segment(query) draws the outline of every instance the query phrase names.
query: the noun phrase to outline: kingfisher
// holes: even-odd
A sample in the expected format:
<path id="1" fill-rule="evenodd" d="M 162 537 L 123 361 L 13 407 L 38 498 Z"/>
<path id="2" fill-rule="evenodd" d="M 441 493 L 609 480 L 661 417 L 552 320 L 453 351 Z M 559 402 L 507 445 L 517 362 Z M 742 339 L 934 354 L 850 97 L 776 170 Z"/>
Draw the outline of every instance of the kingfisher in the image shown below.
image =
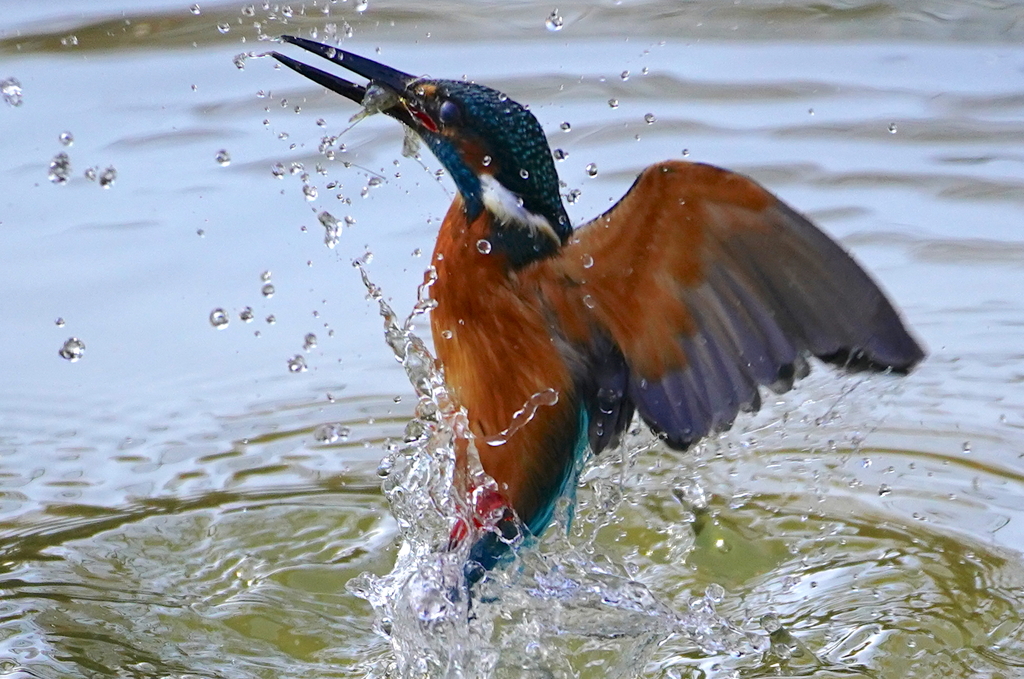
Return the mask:
<path id="1" fill-rule="evenodd" d="M 363 86 L 276 52 L 270 54 L 285 66 L 373 112 L 392 116 L 437 157 L 458 191 L 440 227 L 431 263 L 436 270 L 430 325 L 438 363 L 477 440 L 501 445 L 477 445 L 480 463 L 496 485 L 476 503 L 474 525 L 456 524 L 448 548 L 471 539 L 466 574 L 474 582 L 510 555 L 510 548 L 541 534 L 551 521 L 557 499 L 573 493 L 582 461 L 616 445 L 636 414 L 671 448 L 684 450 L 711 433 L 727 430 L 740 412 L 760 409 L 762 388 L 783 393 L 808 372 L 810 356 L 848 371 L 870 370 L 906 374 L 926 355 L 880 288 L 846 251 L 809 220 L 748 177 L 707 164 L 669 160 L 645 168 L 619 203 L 589 222 L 573 227 L 564 207 L 553 157 L 542 127 L 529 109 L 495 89 L 471 82 L 414 76 L 338 48 L 294 36 L 280 38 L 368 80 Z M 514 428 L 513 421 L 528 409 L 532 417 Z"/>

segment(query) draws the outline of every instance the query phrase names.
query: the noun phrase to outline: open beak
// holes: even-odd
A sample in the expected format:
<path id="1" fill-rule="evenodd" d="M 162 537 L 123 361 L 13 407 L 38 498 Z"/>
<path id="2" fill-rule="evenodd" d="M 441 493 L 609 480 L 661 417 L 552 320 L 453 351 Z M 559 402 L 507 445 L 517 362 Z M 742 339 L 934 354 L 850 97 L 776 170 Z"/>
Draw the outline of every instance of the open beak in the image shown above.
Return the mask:
<path id="1" fill-rule="evenodd" d="M 345 79 L 296 60 L 277 52 L 271 52 L 271 56 L 286 66 L 315 82 L 365 107 L 371 112 L 382 112 L 412 127 L 416 127 L 407 104 L 409 86 L 420 79 L 374 61 L 340 49 L 299 37 L 283 35 L 281 39 L 322 57 L 370 81 L 367 86 L 358 85 Z M 380 96 L 381 88 L 390 96 Z M 375 102 L 368 101 L 368 90 Z"/>

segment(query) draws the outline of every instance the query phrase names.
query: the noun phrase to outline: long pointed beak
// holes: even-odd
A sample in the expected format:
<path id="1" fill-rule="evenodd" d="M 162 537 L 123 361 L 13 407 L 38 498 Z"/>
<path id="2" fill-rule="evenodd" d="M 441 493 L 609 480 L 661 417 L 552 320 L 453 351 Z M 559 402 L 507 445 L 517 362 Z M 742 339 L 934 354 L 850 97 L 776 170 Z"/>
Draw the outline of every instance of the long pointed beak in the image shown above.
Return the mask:
<path id="1" fill-rule="evenodd" d="M 374 61 L 346 51 L 299 37 L 284 35 L 280 38 L 286 42 L 293 44 L 343 67 L 379 86 L 383 86 L 400 96 L 405 94 L 410 84 L 418 80 L 418 78 Z M 277 52 L 271 52 L 271 56 L 286 66 L 315 82 L 359 104 L 363 104 L 368 88 L 296 60 Z M 409 112 L 404 106 L 397 103 L 380 111 L 406 123 L 411 123 Z"/>

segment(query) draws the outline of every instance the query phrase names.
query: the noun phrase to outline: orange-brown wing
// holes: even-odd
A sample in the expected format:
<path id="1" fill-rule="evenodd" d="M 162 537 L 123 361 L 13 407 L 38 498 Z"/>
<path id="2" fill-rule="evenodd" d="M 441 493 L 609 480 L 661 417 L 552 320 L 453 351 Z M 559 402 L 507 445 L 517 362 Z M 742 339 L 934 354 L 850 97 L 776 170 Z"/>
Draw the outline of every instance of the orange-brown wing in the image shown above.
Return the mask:
<path id="1" fill-rule="evenodd" d="M 712 166 L 667 161 L 644 170 L 626 196 L 608 212 L 577 230 L 560 255 L 543 263 L 543 291 L 571 341 L 585 346 L 597 334 L 616 345 L 629 369 L 623 401 L 634 403 L 644 419 L 677 447 L 685 447 L 710 431 L 728 428 L 739 410 L 759 408 L 758 384 L 785 391 L 806 371 L 806 353 L 851 369 L 909 370 L 925 355 L 877 285 L 842 248 L 802 216 L 748 178 Z"/>

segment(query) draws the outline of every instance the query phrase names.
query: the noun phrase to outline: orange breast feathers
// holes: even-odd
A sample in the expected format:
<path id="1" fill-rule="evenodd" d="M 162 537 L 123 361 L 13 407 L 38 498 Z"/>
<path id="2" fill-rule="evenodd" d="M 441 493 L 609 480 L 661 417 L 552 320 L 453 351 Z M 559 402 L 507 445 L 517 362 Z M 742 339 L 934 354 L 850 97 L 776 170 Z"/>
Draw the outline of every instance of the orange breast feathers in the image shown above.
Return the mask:
<path id="1" fill-rule="evenodd" d="M 460 405 L 466 408 L 484 470 L 495 480 L 522 520 L 527 522 L 558 493 L 579 436 L 578 397 L 573 388 L 569 349 L 558 344 L 535 287 L 524 287 L 522 279 L 509 269 L 503 256 L 496 252 L 485 254 L 477 242 L 488 239 L 490 227 L 486 210 L 472 223 L 467 223 L 461 197 L 457 197 L 445 218 L 438 237 L 433 260 L 438 275 L 431 292 L 437 304 L 430 317 L 437 354 Z M 506 436 L 515 415 L 532 400 L 549 402 L 554 404 L 538 406 L 531 422 Z"/>

